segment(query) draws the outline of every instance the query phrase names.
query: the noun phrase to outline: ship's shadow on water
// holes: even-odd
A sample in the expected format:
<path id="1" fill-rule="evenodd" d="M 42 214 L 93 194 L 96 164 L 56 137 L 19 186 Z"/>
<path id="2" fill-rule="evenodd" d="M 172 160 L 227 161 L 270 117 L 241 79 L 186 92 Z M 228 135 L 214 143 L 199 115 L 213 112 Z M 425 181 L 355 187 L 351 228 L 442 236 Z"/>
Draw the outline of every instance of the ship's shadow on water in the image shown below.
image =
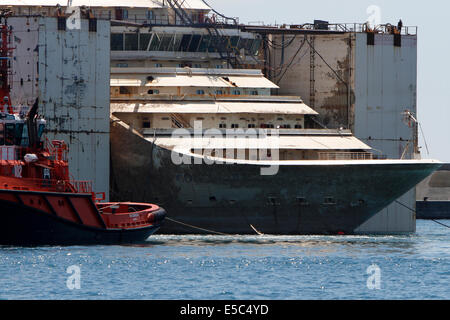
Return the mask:
<path id="1" fill-rule="evenodd" d="M 346 245 L 350 246 L 355 245 L 373 246 L 388 245 L 392 247 L 405 248 L 409 248 L 413 246 L 417 235 L 388 236 L 369 235 L 359 236 L 294 236 L 272 235 L 229 235 L 225 236 L 219 235 L 157 235 L 153 236 L 143 243 L 130 245 L 131 246 L 148 247 L 160 245 L 165 246 L 224 246 L 232 244 L 251 245 L 265 245 L 269 246 L 274 245 L 278 246 L 280 245 L 291 246 L 308 247 L 332 245 Z"/>

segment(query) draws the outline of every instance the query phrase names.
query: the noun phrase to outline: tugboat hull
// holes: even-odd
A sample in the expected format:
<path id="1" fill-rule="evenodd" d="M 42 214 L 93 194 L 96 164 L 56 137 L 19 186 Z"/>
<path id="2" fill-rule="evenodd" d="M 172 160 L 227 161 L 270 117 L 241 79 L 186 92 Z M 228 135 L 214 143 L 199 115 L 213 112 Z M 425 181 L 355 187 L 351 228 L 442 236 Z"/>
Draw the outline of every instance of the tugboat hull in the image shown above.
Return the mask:
<path id="1" fill-rule="evenodd" d="M 152 214 L 156 216 L 154 224 L 142 227 L 123 229 L 112 229 L 93 226 L 96 222 L 89 221 L 88 215 L 92 212 L 82 211 L 75 213 L 85 222 L 92 225 L 71 221 L 67 217 L 47 212 L 45 207 L 57 200 L 62 201 L 67 201 L 63 206 L 70 202 L 76 203 L 70 210 L 80 208 L 79 204 L 92 202 L 90 195 L 45 193 L 35 192 L 20 192 L 8 190 L 0 190 L 0 216 L 2 221 L 3 229 L 0 233 L 0 245 L 23 245 L 27 246 L 44 245 L 79 245 L 140 243 L 144 241 L 159 229 L 166 212 L 161 208 Z M 39 209 L 26 204 L 24 200 L 32 201 L 34 198 L 33 205 L 38 207 L 39 203 L 43 208 Z"/>

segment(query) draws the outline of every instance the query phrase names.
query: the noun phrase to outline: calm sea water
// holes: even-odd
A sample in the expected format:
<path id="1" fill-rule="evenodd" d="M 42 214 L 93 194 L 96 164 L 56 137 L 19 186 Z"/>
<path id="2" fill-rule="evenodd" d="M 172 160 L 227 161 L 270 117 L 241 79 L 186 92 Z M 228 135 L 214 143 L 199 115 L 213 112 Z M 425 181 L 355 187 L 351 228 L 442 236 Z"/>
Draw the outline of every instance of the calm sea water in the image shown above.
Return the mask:
<path id="1" fill-rule="evenodd" d="M 153 235 L 146 244 L 137 246 L 90 246 L 22 248 L 18 247 L 0 247 L 0 299 L 274 299 L 450 299 L 450 230 L 431 221 L 418 220 L 416 234 L 405 236 L 179 236 Z M 449 226 L 450 221 L 442 220 Z"/>

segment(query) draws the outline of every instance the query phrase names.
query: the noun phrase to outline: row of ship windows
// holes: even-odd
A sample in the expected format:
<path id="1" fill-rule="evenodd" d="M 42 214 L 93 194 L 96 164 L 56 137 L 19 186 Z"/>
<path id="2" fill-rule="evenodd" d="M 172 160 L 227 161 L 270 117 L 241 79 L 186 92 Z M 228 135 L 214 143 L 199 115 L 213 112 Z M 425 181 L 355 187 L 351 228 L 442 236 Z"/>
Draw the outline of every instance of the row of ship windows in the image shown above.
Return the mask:
<path id="1" fill-rule="evenodd" d="M 28 132 L 28 128 L 27 124 L 23 123 L 0 123 L 0 145 L 13 146 L 13 145 L 24 146 L 29 146 Z M 45 127 L 42 123 L 38 128 L 38 138 L 40 139 L 43 133 Z"/>
<path id="2" fill-rule="evenodd" d="M 261 124 L 260 123 L 259 128 L 266 129 L 274 129 L 276 125 L 272 124 Z M 142 124 L 142 128 L 145 129 L 150 129 L 151 127 L 151 122 L 149 121 L 144 121 Z M 285 124 L 283 125 L 277 125 L 276 128 L 279 129 L 290 129 L 293 127 L 289 124 Z M 219 126 L 220 129 L 225 129 L 227 128 L 227 124 L 223 123 L 220 123 Z M 241 126 L 238 124 L 231 124 L 230 128 L 235 129 L 237 129 Z M 248 123 L 247 128 L 257 128 L 257 124 L 249 124 Z M 303 128 L 301 124 L 297 124 L 293 126 L 296 129 L 301 129 Z M 161 120 L 171 120 L 168 118 L 164 118 Z M 200 120 L 202 119 L 198 119 L 196 120 Z"/>
<path id="3" fill-rule="evenodd" d="M 201 64 L 180 63 L 179 64 L 174 65 L 178 68 L 183 68 L 187 67 L 194 68 L 203 68 L 203 65 Z M 116 67 L 119 68 L 128 68 L 129 66 L 129 64 L 128 63 L 124 63 L 120 62 L 122 63 L 116 63 Z M 164 67 L 162 63 L 155 63 L 154 66 L 154 68 L 162 68 Z M 220 64 L 218 64 L 213 67 L 216 69 L 224 69 L 224 65 Z M 166 66 L 169 67 L 174 67 L 172 66 Z"/>
<path id="4" fill-rule="evenodd" d="M 160 90 L 155 89 L 147 90 L 147 94 L 152 95 L 156 95 L 160 94 Z M 119 92 L 121 94 L 130 94 L 130 92 L 127 87 L 120 87 Z M 199 89 L 200 90 L 196 90 L 196 94 L 199 95 L 204 95 L 206 94 L 205 90 Z M 215 90 L 214 93 L 216 95 L 223 95 L 226 93 L 222 90 Z M 240 95 L 243 93 L 239 90 L 234 90 L 230 93 L 233 95 Z M 260 93 L 256 90 L 250 91 L 249 95 L 257 95 Z"/>
<path id="5" fill-rule="evenodd" d="M 259 128 L 263 128 L 272 129 L 276 128 L 279 129 L 291 129 L 292 127 L 290 124 L 280 125 L 275 126 L 274 124 L 260 124 Z M 219 128 L 223 128 L 223 129 L 227 128 L 227 124 L 223 123 L 221 123 L 220 125 L 219 123 Z M 231 124 L 231 128 L 233 129 L 237 129 L 239 128 L 239 124 Z M 293 127 L 296 129 L 302 129 L 302 125 L 301 124 L 297 124 Z M 248 124 L 248 128 L 255 128 L 258 126 L 255 124 Z"/>
<path id="6" fill-rule="evenodd" d="M 242 38 L 238 36 L 213 36 L 207 35 L 148 33 L 111 33 L 111 51 L 160 51 L 183 52 L 225 52 L 229 51 L 236 52 L 243 50 L 252 55 L 258 55 L 262 41 L 261 39 L 252 39 Z"/>
<path id="7" fill-rule="evenodd" d="M 242 92 L 239 90 L 232 90 L 231 94 L 234 95 L 241 95 Z M 198 95 L 206 95 L 205 90 L 199 89 L 201 90 L 197 90 L 196 93 Z M 215 93 L 217 95 L 223 95 L 226 93 L 222 90 L 216 90 Z M 254 90 L 252 91 L 250 91 L 250 95 L 258 95 L 258 91 Z"/>
<path id="8" fill-rule="evenodd" d="M 337 205 L 337 200 L 333 197 L 325 197 L 323 200 L 322 205 Z M 280 205 L 280 202 L 278 198 L 274 197 L 268 197 L 267 201 L 267 205 L 270 205 L 275 206 Z M 310 204 L 306 198 L 302 197 L 297 197 L 296 200 L 297 204 L 301 206 L 309 206 Z M 351 206 L 355 207 L 356 206 L 361 206 L 365 204 L 364 200 L 361 199 L 351 204 Z M 217 202 L 217 198 L 214 196 L 212 196 L 208 199 L 212 202 Z M 235 204 L 237 200 L 227 200 L 231 205 Z M 191 205 L 193 204 L 193 200 L 187 200 L 187 204 Z"/>

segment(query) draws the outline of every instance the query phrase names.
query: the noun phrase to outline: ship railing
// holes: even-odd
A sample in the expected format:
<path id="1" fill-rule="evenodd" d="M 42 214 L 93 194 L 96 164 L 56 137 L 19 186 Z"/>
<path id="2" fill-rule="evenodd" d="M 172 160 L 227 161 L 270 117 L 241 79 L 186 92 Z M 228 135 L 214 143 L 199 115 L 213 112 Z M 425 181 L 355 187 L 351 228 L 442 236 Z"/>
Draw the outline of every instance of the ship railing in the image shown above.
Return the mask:
<path id="1" fill-rule="evenodd" d="M 109 12 L 98 12 L 94 15 L 100 19 L 114 20 L 114 23 L 131 23 L 144 25 L 161 26 L 178 26 L 182 27 L 189 26 L 199 26 L 212 25 L 235 26 L 239 24 L 239 18 L 230 18 L 211 13 L 213 14 L 197 14 L 189 15 L 191 23 L 182 20 L 175 14 L 171 16 L 167 15 L 162 16 L 160 15 L 149 15 L 144 13 L 136 14 L 129 14 L 126 18 L 124 17 L 118 20 Z"/>
<path id="2" fill-rule="evenodd" d="M 92 181 L 81 181 L 73 180 L 70 182 L 76 192 L 81 193 L 93 193 Z"/>
<path id="3" fill-rule="evenodd" d="M 373 158 L 373 154 L 368 152 L 319 152 L 319 160 L 372 160 Z"/>
<path id="4" fill-rule="evenodd" d="M 309 23 L 298 25 L 275 25 L 274 27 L 282 28 L 283 29 L 289 27 L 289 29 L 316 30 L 328 31 L 341 32 L 361 33 L 366 32 L 370 32 L 384 34 L 417 35 L 418 31 L 418 26 L 401 26 L 401 29 L 399 26 L 390 24 L 382 24 L 372 27 L 365 23 L 334 23 L 320 22 L 315 24 Z"/>
<path id="5" fill-rule="evenodd" d="M 18 160 L 20 159 L 19 154 L 19 147 L 13 145 L 3 146 L 4 145 L 0 146 L 0 160 L 13 161 Z"/>
<path id="6" fill-rule="evenodd" d="M 22 190 L 27 190 L 31 191 L 38 190 L 44 190 L 50 192 L 60 192 L 83 193 L 88 193 L 93 194 L 92 181 L 70 181 L 66 180 L 46 179 L 28 178 L 24 178 L 23 181 L 24 181 L 23 185 L 19 186 L 11 186 L 11 189 Z"/>

